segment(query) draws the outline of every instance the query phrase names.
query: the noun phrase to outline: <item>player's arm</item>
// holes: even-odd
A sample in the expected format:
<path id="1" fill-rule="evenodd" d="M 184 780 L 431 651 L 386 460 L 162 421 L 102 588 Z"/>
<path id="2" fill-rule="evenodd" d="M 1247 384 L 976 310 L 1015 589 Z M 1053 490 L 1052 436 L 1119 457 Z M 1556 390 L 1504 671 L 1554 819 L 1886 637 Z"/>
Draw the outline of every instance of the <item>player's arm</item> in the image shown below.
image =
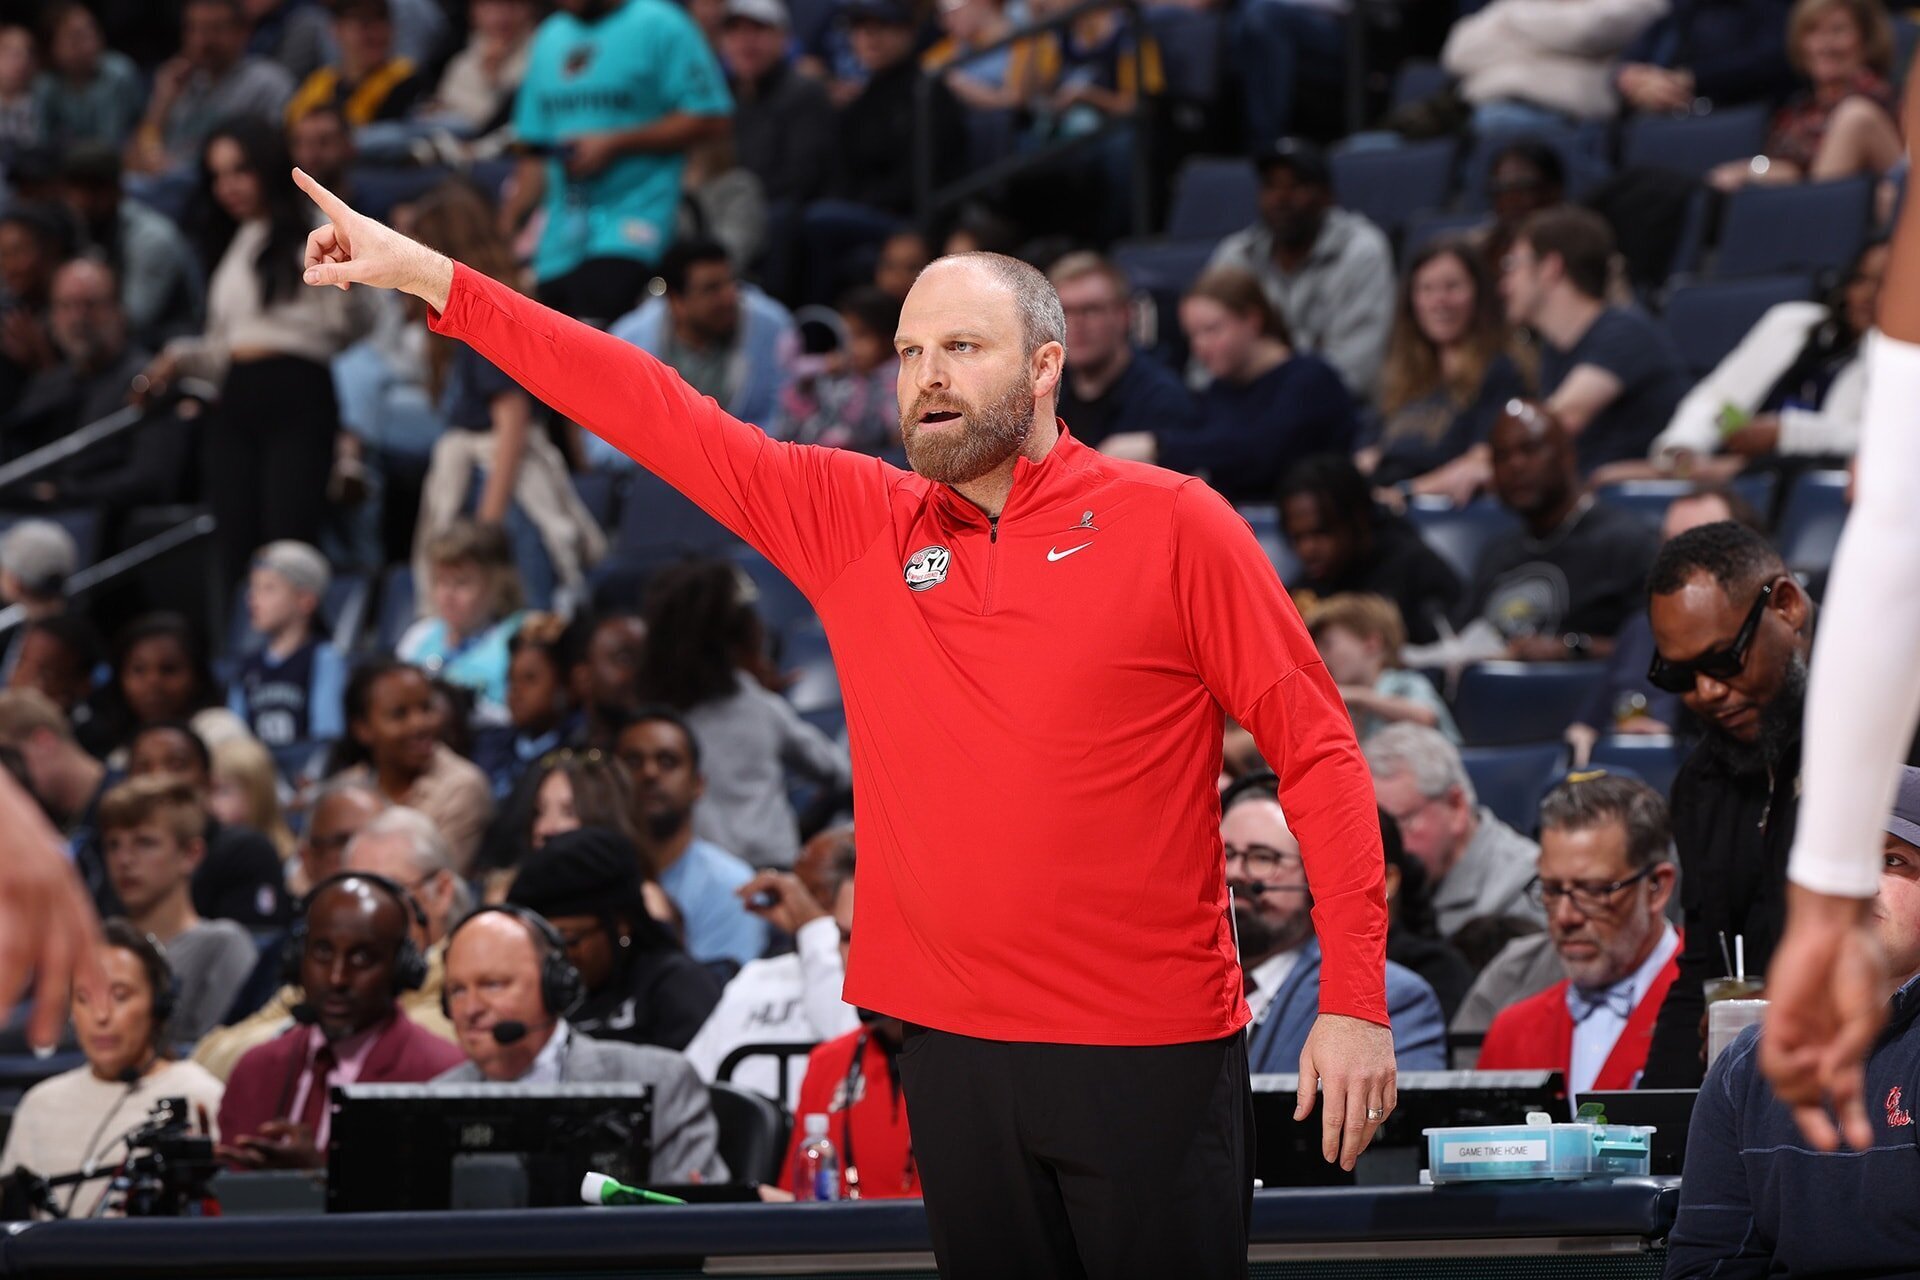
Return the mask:
<path id="1" fill-rule="evenodd" d="M 1873 1141 L 1862 1099 L 1864 1058 L 1884 1016 L 1885 977 L 1867 913 L 1879 882 L 1881 831 L 1920 706 L 1920 529 L 1910 517 L 1910 489 L 1920 467 L 1920 235 L 1920 199 L 1903 203 L 1880 296 L 1879 329 L 1867 347 L 1867 391 L 1854 506 L 1836 554 L 1814 653 L 1806 717 L 1805 789 L 1790 866 L 1790 921 L 1768 975 L 1769 1014 L 1760 1063 L 1780 1097 L 1793 1105 L 1810 1139 L 1829 1147 L 1837 1137 L 1825 1111 L 1831 1105 L 1849 1142 L 1860 1148 Z M 1910 146 L 1920 127 L 1920 83 L 1909 82 L 1901 117 Z"/>

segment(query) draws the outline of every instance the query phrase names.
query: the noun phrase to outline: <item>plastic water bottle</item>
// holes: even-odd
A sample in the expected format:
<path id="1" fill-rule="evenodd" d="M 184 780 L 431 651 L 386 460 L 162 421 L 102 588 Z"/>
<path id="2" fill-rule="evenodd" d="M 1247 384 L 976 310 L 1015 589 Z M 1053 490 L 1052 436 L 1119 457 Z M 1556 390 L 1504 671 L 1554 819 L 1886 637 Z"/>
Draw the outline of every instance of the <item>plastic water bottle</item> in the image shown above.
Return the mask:
<path id="1" fill-rule="evenodd" d="M 828 1115 L 814 1112 L 804 1118 L 805 1141 L 797 1154 L 795 1185 L 797 1201 L 835 1201 L 841 1199 L 840 1157 L 835 1147 L 828 1137 Z"/>

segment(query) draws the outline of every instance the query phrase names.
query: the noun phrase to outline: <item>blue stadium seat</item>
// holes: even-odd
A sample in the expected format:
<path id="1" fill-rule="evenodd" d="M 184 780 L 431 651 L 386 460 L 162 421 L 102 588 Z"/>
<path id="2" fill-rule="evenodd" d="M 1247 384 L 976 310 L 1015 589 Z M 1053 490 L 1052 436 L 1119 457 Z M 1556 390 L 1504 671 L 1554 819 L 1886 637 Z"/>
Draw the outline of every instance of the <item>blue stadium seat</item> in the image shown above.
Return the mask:
<path id="1" fill-rule="evenodd" d="M 396 206 L 418 199 L 451 176 L 450 171 L 442 167 L 406 168 L 367 165 L 354 168 L 351 174 L 351 188 L 356 209 L 379 221 L 389 221 Z"/>
<path id="2" fill-rule="evenodd" d="M 1788 567 L 1797 573 L 1815 576 L 1824 574 L 1830 566 L 1848 511 L 1846 492 L 1849 473 L 1835 470 L 1802 473 L 1794 482 L 1786 498 L 1775 540 Z"/>
<path id="3" fill-rule="evenodd" d="M 1173 5 L 1158 5 L 1145 9 L 1144 21 L 1158 43 L 1169 96 L 1177 102 L 1210 105 L 1219 97 L 1223 86 L 1222 55 L 1225 45 L 1225 17 L 1221 14 Z"/>
<path id="4" fill-rule="evenodd" d="M 1706 375 L 1726 357 L 1770 308 L 1782 302 L 1807 301 L 1812 295 L 1812 280 L 1805 273 L 1732 280 L 1718 280 L 1679 286 L 1669 295 L 1664 314 L 1665 323 L 1687 367 L 1696 378 Z"/>
<path id="5" fill-rule="evenodd" d="M 964 113 L 969 169 L 983 169 L 1012 155 L 1018 144 L 1019 122 L 1015 112 L 1009 109 L 971 109 Z"/>
<path id="6" fill-rule="evenodd" d="M 1217 240 L 1258 220 L 1257 199 L 1260 180 L 1253 165 L 1247 160 L 1197 156 L 1183 164 L 1174 179 L 1166 237 L 1178 241 Z"/>
<path id="7" fill-rule="evenodd" d="M 1674 777 L 1686 754 L 1676 739 L 1665 736 L 1637 735 L 1612 735 L 1601 739 L 1596 745 L 1589 762 L 1591 767 L 1602 769 L 1621 767 L 1629 769 L 1664 796 L 1670 792 Z"/>
<path id="8" fill-rule="evenodd" d="M 770 635 L 783 637 L 797 629 L 817 629 L 820 625 L 811 603 L 796 586 L 757 550 L 743 546 L 733 553 L 732 561 L 748 575 L 757 590 L 756 610 Z"/>
<path id="9" fill-rule="evenodd" d="M 1559 742 L 1565 729 L 1606 678 L 1605 663 L 1593 662 L 1533 663 L 1494 661 L 1471 666 L 1462 673 L 1452 712 L 1465 742 L 1471 746 L 1497 746 Z"/>
<path id="10" fill-rule="evenodd" d="M 840 741 L 846 730 L 844 706 L 837 702 L 831 705 L 800 712 L 801 718 L 836 742 Z"/>
<path id="11" fill-rule="evenodd" d="M 1694 481 L 1678 479 L 1648 479 L 1625 482 L 1600 488 L 1596 495 L 1605 503 L 1641 516 L 1651 528 L 1659 529 L 1669 504 L 1694 492 L 1701 487 Z M 1771 508 L 1776 482 L 1776 474 L 1769 471 L 1751 471 L 1736 477 L 1727 487 L 1750 503 L 1764 520 Z"/>
<path id="12" fill-rule="evenodd" d="M 1441 210 L 1414 211 L 1406 220 L 1403 227 L 1401 260 L 1404 264 L 1430 243 L 1438 239 L 1460 238 L 1489 224 L 1489 216 L 1482 212 L 1460 212 Z"/>
<path id="13" fill-rule="evenodd" d="M 840 689 L 829 646 L 824 631 L 803 629 L 788 635 L 781 665 L 784 670 L 798 676 L 787 692 L 787 698 L 803 715 L 841 706 Z"/>
<path id="14" fill-rule="evenodd" d="M 1658 167 L 1704 176 L 1708 170 L 1723 162 L 1751 157 L 1761 151 L 1768 128 L 1769 114 L 1765 105 L 1720 108 L 1706 115 L 1677 117 L 1637 115 L 1626 125 L 1620 160 L 1623 168 Z"/>
<path id="15" fill-rule="evenodd" d="M 1451 82 L 1451 78 L 1440 64 L 1430 61 L 1413 59 L 1402 62 L 1395 72 L 1390 93 L 1389 110 L 1397 110 L 1432 97 L 1444 90 Z"/>
<path id="16" fill-rule="evenodd" d="M 1728 197 L 1724 210 L 1720 240 L 1712 271 L 1715 279 L 1838 269 L 1853 261 L 1869 230 L 1873 199 L 1873 181 L 1862 177 L 1829 182 L 1745 187 Z"/>
<path id="17" fill-rule="evenodd" d="M 1446 203 L 1453 172 L 1455 145 L 1450 138 L 1392 147 L 1335 147 L 1328 156 L 1335 199 L 1343 207 L 1363 214 L 1390 235 L 1398 234 L 1410 214 L 1423 209 L 1438 209 Z"/>
<path id="18" fill-rule="evenodd" d="M 1111 257 L 1127 274 L 1136 291 L 1169 291 L 1177 298 L 1203 271 L 1216 246 L 1217 239 L 1204 238 L 1197 240 L 1140 240 L 1120 242 L 1113 247 Z M 1257 215 L 1250 207 L 1238 225 L 1242 227 L 1254 221 Z"/>
<path id="19" fill-rule="evenodd" d="M 589 513 L 604 531 L 615 527 L 619 504 L 619 491 L 616 478 L 606 471 L 590 470 L 571 474 L 571 480 L 576 493 Z"/>
<path id="20" fill-rule="evenodd" d="M 416 591 L 410 564 L 400 563 L 389 567 L 383 576 L 380 591 L 376 643 L 382 652 L 392 653 L 402 634 L 415 618 Z"/>
<path id="21" fill-rule="evenodd" d="M 1465 748 L 1461 753 L 1467 774 L 1473 783 L 1479 803 L 1491 809 L 1497 817 L 1524 834 L 1531 834 L 1538 825 L 1538 802 L 1548 781 L 1565 761 L 1565 749 L 1560 743 L 1520 746 Z"/>
<path id="22" fill-rule="evenodd" d="M 1291 547 L 1282 534 L 1277 507 L 1272 505 L 1250 504 L 1237 507 L 1238 511 L 1249 524 L 1283 584 L 1290 585 L 1300 572 L 1300 564 Z"/>
<path id="23" fill-rule="evenodd" d="M 615 542 L 622 551 L 661 561 L 685 556 L 722 554 L 738 543 L 734 535 L 668 483 L 643 468 L 637 468 L 627 477 Z"/>
<path id="24" fill-rule="evenodd" d="M 1464 581 L 1471 582 L 1485 548 L 1496 539 L 1521 527 L 1518 519 L 1496 502 L 1482 498 L 1463 508 L 1411 504 L 1407 514 L 1424 541 L 1452 567 Z"/>

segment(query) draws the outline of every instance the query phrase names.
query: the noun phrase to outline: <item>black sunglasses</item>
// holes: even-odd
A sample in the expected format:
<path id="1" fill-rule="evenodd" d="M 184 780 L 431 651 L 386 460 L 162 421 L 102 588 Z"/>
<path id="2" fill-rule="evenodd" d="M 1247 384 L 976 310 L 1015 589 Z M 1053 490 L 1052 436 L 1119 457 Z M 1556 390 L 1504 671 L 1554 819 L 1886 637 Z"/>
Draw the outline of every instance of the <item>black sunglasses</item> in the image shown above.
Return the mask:
<path id="1" fill-rule="evenodd" d="M 1725 648 L 1709 652 L 1689 661 L 1676 662 L 1665 659 L 1657 649 L 1648 671 L 1647 680 L 1659 690 L 1683 695 L 1693 690 L 1700 674 L 1722 682 L 1738 677 L 1743 670 L 1761 619 L 1774 588 L 1774 582 L 1762 587 L 1732 643 Z"/>

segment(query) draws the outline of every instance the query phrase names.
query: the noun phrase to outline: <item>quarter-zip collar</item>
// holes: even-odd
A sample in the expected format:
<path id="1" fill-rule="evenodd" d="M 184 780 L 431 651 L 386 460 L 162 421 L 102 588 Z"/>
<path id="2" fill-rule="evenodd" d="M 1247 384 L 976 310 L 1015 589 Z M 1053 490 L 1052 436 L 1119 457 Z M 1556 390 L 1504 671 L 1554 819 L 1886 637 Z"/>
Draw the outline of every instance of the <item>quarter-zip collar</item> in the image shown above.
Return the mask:
<path id="1" fill-rule="evenodd" d="M 1060 439 L 1038 464 L 1023 455 L 1015 459 L 1012 485 L 999 517 L 993 518 L 945 483 L 929 483 L 931 497 L 944 522 L 952 526 L 1001 531 L 1028 514 L 1070 497 L 1085 484 L 1087 467 L 1101 455 L 1072 436 L 1065 422 L 1055 419 Z"/>

